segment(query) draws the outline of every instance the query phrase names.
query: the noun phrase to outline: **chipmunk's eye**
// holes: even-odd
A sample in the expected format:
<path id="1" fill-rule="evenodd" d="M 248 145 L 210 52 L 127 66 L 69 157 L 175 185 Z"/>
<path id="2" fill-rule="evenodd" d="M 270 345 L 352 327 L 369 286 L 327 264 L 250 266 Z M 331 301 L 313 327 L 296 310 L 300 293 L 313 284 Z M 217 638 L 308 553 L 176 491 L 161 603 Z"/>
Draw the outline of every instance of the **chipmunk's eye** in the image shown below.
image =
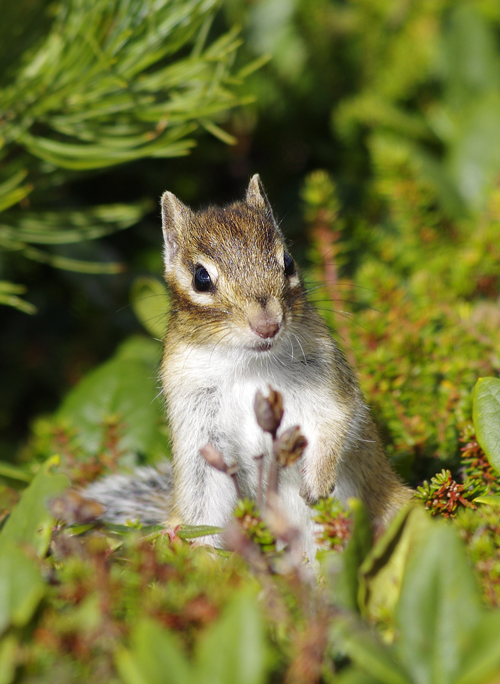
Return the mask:
<path id="1" fill-rule="evenodd" d="M 212 282 L 209 274 L 207 270 L 202 266 L 198 265 L 195 272 L 194 279 L 194 287 L 197 291 L 202 292 L 209 291 L 212 287 Z"/>
<path id="2" fill-rule="evenodd" d="M 287 276 L 291 276 L 295 274 L 295 264 L 293 259 L 289 254 L 285 252 L 284 255 L 284 267 L 285 275 Z"/>

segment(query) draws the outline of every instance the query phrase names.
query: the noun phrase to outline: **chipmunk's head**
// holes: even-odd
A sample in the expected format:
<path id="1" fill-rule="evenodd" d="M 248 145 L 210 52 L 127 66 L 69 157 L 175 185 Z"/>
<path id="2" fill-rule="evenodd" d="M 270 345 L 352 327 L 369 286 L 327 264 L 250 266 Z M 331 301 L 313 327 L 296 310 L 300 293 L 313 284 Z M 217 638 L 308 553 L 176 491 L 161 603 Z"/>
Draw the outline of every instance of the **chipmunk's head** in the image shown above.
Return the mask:
<path id="1" fill-rule="evenodd" d="M 197 212 L 192 211 L 168 191 L 162 196 L 162 214 L 165 245 L 165 277 L 171 291 L 172 301 L 171 315 L 190 341 L 208 344 L 220 344 L 262 352 L 269 350 L 279 343 L 294 315 L 303 306 L 302 285 L 293 259 L 287 251 L 283 237 L 274 219 L 270 205 L 258 175 L 254 175 L 250 181 L 244 200 L 225 207 L 213 207 Z"/>

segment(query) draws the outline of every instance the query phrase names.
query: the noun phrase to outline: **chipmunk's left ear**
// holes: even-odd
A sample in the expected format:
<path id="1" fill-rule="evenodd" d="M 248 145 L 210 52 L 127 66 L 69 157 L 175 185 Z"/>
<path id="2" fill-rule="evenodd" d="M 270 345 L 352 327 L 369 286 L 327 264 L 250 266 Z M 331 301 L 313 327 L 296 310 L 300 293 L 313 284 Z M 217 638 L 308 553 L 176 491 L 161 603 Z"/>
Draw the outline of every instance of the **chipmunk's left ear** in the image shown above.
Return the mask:
<path id="1" fill-rule="evenodd" d="M 246 194 L 245 201 L 250 207 L 264 211 L 269 218 L 274 219 L 272 208 L 270 204 L 261 181 L 259 174 L 254 174 L 251 179 Z"/>
<path id="2" fill-rule="evenodd" d="M 181 202 L 173 193 L 166 191 L 161 198 L 162 220 L 162 225 L 164 237 L 164 259 L 166 272 L 171 270 L 179 248 L 180 236 L 188 230 L 190 221 L 193 214 L 192 210 Z"/>

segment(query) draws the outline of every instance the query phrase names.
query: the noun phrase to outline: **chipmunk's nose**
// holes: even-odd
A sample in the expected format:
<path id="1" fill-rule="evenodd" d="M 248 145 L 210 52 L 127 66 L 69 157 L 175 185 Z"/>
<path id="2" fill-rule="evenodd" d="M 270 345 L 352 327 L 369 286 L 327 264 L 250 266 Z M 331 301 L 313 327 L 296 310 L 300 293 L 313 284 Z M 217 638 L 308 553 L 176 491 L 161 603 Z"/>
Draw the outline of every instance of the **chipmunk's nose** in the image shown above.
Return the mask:
<path id="1" fill-rule="evenodd" d="M 257 318 L 257 320 L 250 322 L 250 326 L 254 332 L 262 338 L 267 339 L 275 337 L 280 328 L 280 323 L 277 321 L 264 316 L 261 318 Z"/>
<path id="2" fill-rule="evenodd" d="M 275 337 L 281 328 L 282 318 L 282 311 L 278 301 L 267 297 L 257 299 L 260 305 L 252 307 L 249 313 L 249 324 L 252 331 L 263 339 L 271 339 Z"/>

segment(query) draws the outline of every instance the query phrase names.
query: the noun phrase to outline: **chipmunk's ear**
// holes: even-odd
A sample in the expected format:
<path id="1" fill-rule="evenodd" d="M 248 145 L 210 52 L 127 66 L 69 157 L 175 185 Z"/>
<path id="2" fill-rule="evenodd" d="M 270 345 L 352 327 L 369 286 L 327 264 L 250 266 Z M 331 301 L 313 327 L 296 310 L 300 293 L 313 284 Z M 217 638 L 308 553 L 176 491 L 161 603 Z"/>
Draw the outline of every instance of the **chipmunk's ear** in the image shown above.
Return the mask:
<path id="1" fill-rule="evenodd" d="M 255 173 L 252 177 L 248 186 L 245 199 L 246 203 L 251 207 L 264 211 L 269 218 L 273 219 L 273 214 L 272 209 L 266 194 L 259 175 Z"/>
<path id="2" fill-rule="evenodd" d="M 162 218 L 162 225 L 164 237 L 164 257 L 166 272 L 172 268 L 174 260 L 179 248 L 179 237 L 186 228 L 193 213 L 190 209 L 179 200 L 173 193 L 166 191 L 161 198 Z"/>

